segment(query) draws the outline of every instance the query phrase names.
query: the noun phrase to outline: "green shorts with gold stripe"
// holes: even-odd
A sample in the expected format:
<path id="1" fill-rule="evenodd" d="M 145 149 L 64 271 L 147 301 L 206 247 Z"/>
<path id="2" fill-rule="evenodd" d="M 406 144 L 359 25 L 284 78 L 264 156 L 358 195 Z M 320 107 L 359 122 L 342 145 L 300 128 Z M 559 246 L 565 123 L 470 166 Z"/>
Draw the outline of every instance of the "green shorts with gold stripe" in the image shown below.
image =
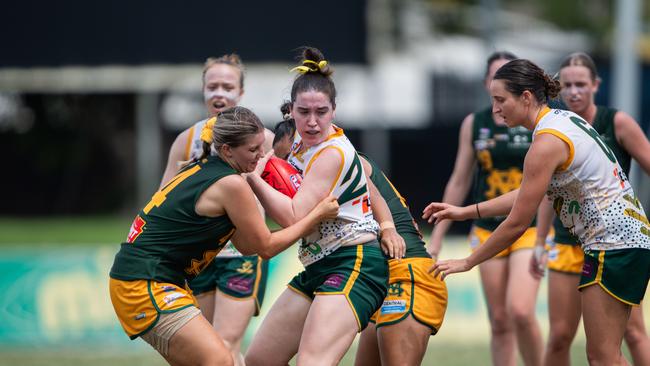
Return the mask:
<path id="1" fill-rule="evenodd" d="M 188 284 L 195 296 L 206 293 L 215 291 L 217 289 L 222 293 L 236 300 L 247 300 L 254 297 L 256 304 L 256 308 L 255 315 L 258 315 L 263 302 L 268 272 L 268 261 L 264 260 L 255 255 L 252 256 L 230 257 L 218 257 L 214 258 L 213 262 Z"/>
<path id="2" fill-rule="evenodd" d="M 584 262 L 579 289 L 592 285 L 598 284 L 606 292 L 623 303 L 630 305 L 639 305 L 643 298 L 650 278 L 650 250 L 640 248 L 605 250 L 585 250 Z"/>
<path id="3" fill-rule="evenodd" d="M 363 245 L 341 247 L 331 254 L 320 260 L 307 266 L 305 270 L 294 277 L 288 285 L 290 289 L 312 300 L 317 295 L 334 295 L 341 294 L 345 296 L 353 311 L 360 331 L 366 327 L 370 318 L 381 305 L 387 294 L 389 272 L 386 259 L 380 249 L 377 240 Z"/>

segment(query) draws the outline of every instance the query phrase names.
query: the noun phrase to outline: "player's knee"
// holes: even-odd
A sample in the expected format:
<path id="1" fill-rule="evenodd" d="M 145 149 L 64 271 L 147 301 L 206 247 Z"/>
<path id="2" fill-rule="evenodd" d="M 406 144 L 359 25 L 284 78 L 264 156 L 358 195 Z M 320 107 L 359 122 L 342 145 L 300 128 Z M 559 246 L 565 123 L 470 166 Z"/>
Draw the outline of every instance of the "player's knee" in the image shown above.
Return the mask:
<path id="1" fill-rule="evenodd" d="M 631 347 L 638 344 L 645 342 L 649 342 L 648 337 L 644 330 L 633 326 L 628 326 L 625 332 L 624 337 L 626 343 Z"/>
<path id="2" fill-rule="evenodd" d="M 511 321 L 505 312 L 491 312 L 490 314 L 491 332 L 493 336 L 504 335 L 513 331 L 513 329 Z"/>
<path id="3" fill-rule="evenodd" d="M 521 307 L 512 307 L 510 314 L 512 321 L 517 328 L 526 328 L 532 326 L 536 321 L 534 313 L 528 309 Z"/>
<path id="4" fill-rule="evenodd" d="M 565 351 L 569 349 L 574 337 L 572 332 L 571 332 L 566 328 L 562 328 L 558 329 L 553 329 L 549 335 L 548 348 L 553 352 L 561 352 Z"/>

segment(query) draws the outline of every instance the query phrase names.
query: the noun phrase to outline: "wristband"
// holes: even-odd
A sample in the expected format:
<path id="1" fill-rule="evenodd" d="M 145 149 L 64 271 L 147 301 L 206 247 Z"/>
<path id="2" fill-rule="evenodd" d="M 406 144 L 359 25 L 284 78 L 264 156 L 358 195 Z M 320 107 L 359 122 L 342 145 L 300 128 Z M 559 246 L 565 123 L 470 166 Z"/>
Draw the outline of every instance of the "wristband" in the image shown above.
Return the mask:
<path id="1" fill-rule="evenodd" d="M 481 214 L 480 216 L 479 205 L 478 207 L 479 203 L 476 203 L 475 206 L 476 206 L 476 210 L 478 218 L 478 219 L 482 219 Z"/>

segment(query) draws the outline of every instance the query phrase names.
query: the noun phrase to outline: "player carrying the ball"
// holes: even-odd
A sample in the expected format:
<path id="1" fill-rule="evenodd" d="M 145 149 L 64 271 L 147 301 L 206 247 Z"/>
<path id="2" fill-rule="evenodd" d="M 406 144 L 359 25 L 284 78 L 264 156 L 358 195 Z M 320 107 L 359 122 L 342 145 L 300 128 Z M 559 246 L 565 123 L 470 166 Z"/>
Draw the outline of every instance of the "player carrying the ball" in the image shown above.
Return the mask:
<path id="1" fill-rule="evenodd" d="M 296 122 L 297 132 L 288 161 L 303 174 L 302 184 L 293 199 L 275 190 L 256 174 L 248 176 L 248 181 L 270 216 L 283 227 L 301 218 L 321 200 L 331 194 L 338 198 L 340 212 L 336 219 L 321 223 L 317 230 L 304 238 L 299 250 L 299 257 L 306 269 L 296 276 L 271 308 L 246 353 L 246 365 L 285 365 L 297 354 L 297 365 L 331 365 L 339 362 L 353 341 L 357 333 L 364 329 L 373 313 L 380 307 L 387 293 L 388 267 L 377 238 L 380 227 L 374 219 L 369 204 L 369 191 L 361 160 L 341 128 L 334 125 L 336 89 L 330 76 L 333 71 L 318 49 L 304 48 L 302 65 L 294 69 L 300 73 L 294 81 L 291 92 L 291 114 Z M 387 250 L 395 255 L 395 247 Z"/>

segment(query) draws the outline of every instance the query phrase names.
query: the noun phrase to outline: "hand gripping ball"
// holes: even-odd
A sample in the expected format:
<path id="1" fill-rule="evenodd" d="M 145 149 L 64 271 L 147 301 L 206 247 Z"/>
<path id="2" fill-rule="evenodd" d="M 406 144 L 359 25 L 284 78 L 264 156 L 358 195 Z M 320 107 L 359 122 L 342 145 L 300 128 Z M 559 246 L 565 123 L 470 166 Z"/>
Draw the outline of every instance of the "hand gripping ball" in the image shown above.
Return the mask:
<path id="1" fill-rule="evenodd" d="M 286 161 L 273 156 L 268 161 L 261 175 L 262 179 L 264 180 L 276 190 L 292 198 L 300 187 L 302 179 L 301 175 L 295 168 Z"/>

